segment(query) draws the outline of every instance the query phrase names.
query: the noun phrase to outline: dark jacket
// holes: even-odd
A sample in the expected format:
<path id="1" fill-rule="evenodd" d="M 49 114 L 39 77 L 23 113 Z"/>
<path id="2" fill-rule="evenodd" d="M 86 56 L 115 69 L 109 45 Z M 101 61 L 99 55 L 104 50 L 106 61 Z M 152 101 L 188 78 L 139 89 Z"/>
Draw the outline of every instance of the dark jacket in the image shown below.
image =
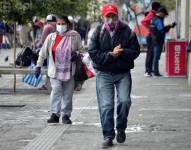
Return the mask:
<path id="1" fill-rule="evenodd" d="M 165 36 L 168 31 L 170 30 L 171 26 L 167 25 L 169 26 L 164 26 L 164 18 L 158 17 L 160 16 L 155 16 L 152 21 L 151 24 L 150 29 L 152 41 L 153 44 L 157 44 L 161 45 L 163 44 L 165 40 Z"/>
<path id="2" fill-rule="evenodd" d="M 88 48 L 88 51 L 92 60 L 94 64 L 94 68 L 100 71 L 120 73 L 127 72 L 131 69 L 134 68 L 134 59 L 135 59 L 139 56 L 140 52 L 140 48 L 136 35 L 131 30 L 128 25 L 125 24 L 121 22 L 120 21 L 118 29 L 115 34 L 112 38 L 107 30 L 102 28 L 103 25 L 99 25 L 92 35 Z M 115 47 L 119 45 L 120 44 L 122 45 L 121 46 L 124 50 L 120 56 L 116 58 L 112 58 L 114 57 L 109 54 L 109 52 L 112 52 Z"/>

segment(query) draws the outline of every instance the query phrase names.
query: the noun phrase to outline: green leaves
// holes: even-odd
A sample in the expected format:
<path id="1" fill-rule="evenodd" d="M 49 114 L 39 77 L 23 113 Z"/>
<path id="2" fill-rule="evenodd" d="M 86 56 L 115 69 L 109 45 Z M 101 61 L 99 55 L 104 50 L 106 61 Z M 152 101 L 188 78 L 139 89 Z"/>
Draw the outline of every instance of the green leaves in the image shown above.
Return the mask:
<path id="1" fill-rule="evenodd" d="M 13 22 L 16 21 L 22 24 L 29 20 L 33 17 L 36 10 L 35 8 L 36 8 L 34 4 L 35 0 L 27 0 L 29 1 L 23 0 L 4 0 L 0 2 L 0 16 L 5 20 L 9 22 Z"/>
<path id="2" fill-rule="evenodd" d="M 24 23 L 29 22 L 27 21 L 32 20 L 33 16 L 39 16 L 44 17 L 48 14 L 52 13 L 58 15 L 79 15 L 83 17 L 85 17 L 88 9 L 88 3 L 89 3 L 94 0 L 1 0 L 0 3 L 0 17 L 1 17 L 5 20 L 11 22 L 16 21 L 23 24 Z"/>

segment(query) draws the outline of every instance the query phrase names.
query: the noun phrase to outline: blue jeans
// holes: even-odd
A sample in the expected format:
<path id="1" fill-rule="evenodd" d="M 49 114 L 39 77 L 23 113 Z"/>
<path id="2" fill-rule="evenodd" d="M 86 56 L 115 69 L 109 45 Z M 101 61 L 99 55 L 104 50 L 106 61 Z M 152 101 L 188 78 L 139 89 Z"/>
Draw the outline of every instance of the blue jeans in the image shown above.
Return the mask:
<path id="1" fill-rule="evenodd" d="M 114 139 L 115 135 L 114 124 L 114 106 L 115 102 L 114 101 L 115 93 L 115 89 L 116 87 L 117 97 L 117 112 L 116 125 L 116 129 L 119 130 L 123 131 L 126 129 L 127 125 L 127 120 L 131 104 L 131 97 L 130 99 L 131 87 L 132 83 L 131 76 L 130 72 L 126 73 L 119 73 L 117 74 L 113 73 L 109 73 L 98 71 L 97 75 L 96 76 L 96 83 L 97 97 L 99 109 L 100 117 L 104 139 L 110 137 L 108 138 Z"/>
<path id="2" fill-rule="evenodd" d="M 51 103 L 51 114 L 55 113 L 59 117 L 62 112 L 62 115 L 66 115 L 70 117 L 71 116 L 72 108 L 72 102 L 74 87 L 74 79 L 73 77 L 68 81 L 61 81 L 56 79 L 50 78 L 50 81 L 52 89 L 50 97 Z"/>
<path id="3" fill-rule="evenodd" d="M 153 73 L 155 74 L 159 74 L 159 62 L 163 47 L 163 46 L 162 42 L 161 44 L 154 44 L 153 47 Z"/>

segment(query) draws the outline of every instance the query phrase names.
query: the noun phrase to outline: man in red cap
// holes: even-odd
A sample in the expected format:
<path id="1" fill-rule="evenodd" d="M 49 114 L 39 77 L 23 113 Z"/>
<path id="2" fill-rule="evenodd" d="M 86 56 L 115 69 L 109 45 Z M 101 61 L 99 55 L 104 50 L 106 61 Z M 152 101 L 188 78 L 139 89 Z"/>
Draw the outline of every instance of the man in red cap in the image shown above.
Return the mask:
<path id="1" fill-rule="evenodd" d="M 131 30 L 128 25 L 120 21 L 118 15 L 118 10 L 116 6 L 112 4 L 109 4 L 102 8 L 103 23 L 98 26 L 92 36 L 90 42 L 88 46 L 88 51 L 92 60 L 94 64 L 94 68 L 97 70 L 96 79 L 96 85 L 98 105 L 99 109 L 102 128 L 104 140 L 103 143 L 103 148 L 113 146 L 113 139 L 115 138 L 114 121 L 114 106 L 115 88 L 117 93 L 117 111 L 116 126 L 117 132 L 116 139 L 119 144 L 125 142 L 126 136 L 125 131 L 127 127 L 127 120 L 131 104 L 131 100 L 130 96 L 132 83 L 130 70 L 134 68 L 134 60 L 139 56 L 140 52 L 140 47 L 136 36 Z"/>

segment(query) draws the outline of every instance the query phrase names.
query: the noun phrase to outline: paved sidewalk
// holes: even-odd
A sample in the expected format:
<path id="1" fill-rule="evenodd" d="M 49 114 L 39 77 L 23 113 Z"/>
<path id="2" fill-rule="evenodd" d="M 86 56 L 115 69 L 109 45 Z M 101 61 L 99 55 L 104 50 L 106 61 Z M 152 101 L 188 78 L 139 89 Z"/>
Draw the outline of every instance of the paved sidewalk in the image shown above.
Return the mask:
<path id="1" fill-rule="evenodd" d="M 58 150 L 62 149 L 67 150 L 97 150 L 101 149 L 102 136 L 95 92 L 95 78 L 85 82 L 82 91 L 74 93 L 74 110 L 72 115 L 73 125 L 62 125 L 61 123 L 57 125 L 49 125 L 45 122 L 49 115 L 49 94 L 40 92 L 38 90 L 25 85 L 21 81 L 22 76 L 20 75 L 17 83 L 19 88 L 16 94 L 9 93 L 9 90 L 2 90 L 2 88 L 11 89 L 12 76 L 3 76 L 0 79 L 0 105 L 9 105 L 9 107 L 0 107 L 0 150 L 16 150 L 20 149 L 37 150 Z M 128 127 L 126 132 L 127 134 L 127 141 L 123 144 L 118 144 L 114 140 L 114 147 L 109 149 L 116 150 L 190 150 L 191 148 L 191 93 L 191 89 L 187 87 L 187 82 L 186 78 L 154 78 L 144 77 L 144 63 L 145 53 L 142 53 L 140 57 L 136 61 L 135 70 L 132 71 L 133 82 L 132 97 L 132 106 L 130 111 Z M 164 67 L 164 61 L 161 61 L 161 72 L 164 74 L 162 70 Z M 10 107 L 11 105 L 16 107 Z"/>

